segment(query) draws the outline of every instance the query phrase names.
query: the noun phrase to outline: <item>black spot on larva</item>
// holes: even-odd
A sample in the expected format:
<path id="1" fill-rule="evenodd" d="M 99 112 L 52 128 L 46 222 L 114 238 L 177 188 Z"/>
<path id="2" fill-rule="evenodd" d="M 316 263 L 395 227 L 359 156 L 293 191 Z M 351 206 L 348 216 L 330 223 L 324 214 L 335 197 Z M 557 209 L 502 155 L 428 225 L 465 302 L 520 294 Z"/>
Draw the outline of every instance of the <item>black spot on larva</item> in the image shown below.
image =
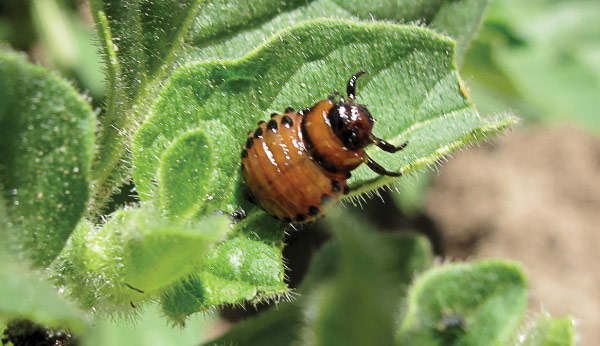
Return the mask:
<path id="1" fill-rule="evenodd" d="M 292 219 L 288 217 L 286 217 L 282 220 L 287 223 L 291 223 L 292 221 Z"/>
<path id="2" fill-rule="evenodd" d="M 302 222 L 306 220 L 306 215 L 302 214 L 297 214 L 295 220 L 295 221 Z"/>
<path id="3" fill-rule="evenodd" d="M 343 192 L 346 196 L 350 191 L 350 190 L 348 186 L 345 186 L 344 188 L 344 192 Z"/>
<path id="4" fill-rule="evenodd" d="M 283 117 L 281 121 L 283 125 L 289 128 L 293 125 L 293 120 L 287 115 Z"/>
<path id="5" fill-rule="evenodd" d="M 261 129 L 260 127 L 256 129 L 254 133 L 254 138 L 263 138 L 263 132 L 262 127 Z"/>
<path id="6" fill-rule="evenodd" d="M 330 200 L 331 202 L 332 197 L 330 195 L 326 194 L 322 194 L 321 199 L 321 204 L 325 204 L 329 202 Z"/>
<path id="7" fill-rule="evenodd" d="M 248 157 L 248 154 L 246 150 L 243 150 L 241 154 L 241 158 L 243 159 Z"/>
<path id="8" fill-rule="evenodd" d="M 276 131 L 278 126 L 277 123 L 277 121 L 272 119 L 272 120 L 269 121 L 267 125 L 267 129 L 272 131 Z"/>
<path id="9" fill-rule="evenodd" d="M 314 206 L 310 206 L 308 210 L 309 215 L 313 216 L 317 216 L 320 212 L 320 209 L 318 207 Z"/>
<path id="10" fill-rule="evenodd" d="M 338 173 L 338 171 L 335 166 L 326 161 L 320 156 L 319 155 L 318 163 L 319 165 L 328 171 L 334 173 Z"/>
<path id="11" fill-rule="evenodd" d="M 339 192 L 341 190 L 341 186 L 339 182 L 335 180 L 332 180 L 332 192 L 335 193 Z"/>
<path id="12" fill-rule="evenodd" d="M 346 174 L 346 179 L 350 179 L 351 178 L 351 174 L 352 173 L 348 172 Z"/>
<path id="13" fill-rule="evenodd" d="M 272 118 L 278 115 L 278 113 L 271 113 L 270 117 Z"/>
<path id="14" fill-rule="evenodd" d="M 258 122 L 257 125 L 260 126 L 266 122 L 264 121 L 262 121 L 262 120 Z"/>
<path id="15" fill-rule="evenodd" d="M 244 170 L 245 168 L 245 166 L 243 162 L 241 164 L 241 169 Z"/>
<path id="16" fill-rule="evenodd" d="M 246 142 L 246 145 L 245 145 L 247 149 L 249 149 L 253 147 L 253 138 L 251 137 L 249 137 Z"/>
<path id="17" fill-rule="evenodd" d="M 289 106 L 285 108 L 285 113 L 290 113 L 295 111 L 293 107 Z"/>

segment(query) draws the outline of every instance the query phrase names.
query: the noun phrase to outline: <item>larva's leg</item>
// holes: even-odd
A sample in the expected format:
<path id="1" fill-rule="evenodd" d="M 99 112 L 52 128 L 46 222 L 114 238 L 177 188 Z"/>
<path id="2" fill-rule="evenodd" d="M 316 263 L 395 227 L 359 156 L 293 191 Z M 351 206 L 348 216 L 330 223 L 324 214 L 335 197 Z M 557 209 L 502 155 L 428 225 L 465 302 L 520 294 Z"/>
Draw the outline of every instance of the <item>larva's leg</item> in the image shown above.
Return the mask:
<path id="1" fill-rule="evenodd" d="M 372 136 L 371 140 L 372 139 L 376 146 L 385 151 L 390 153 L 394 153 L 403 149 L 408 145 L 408 141 L 406 141 L 400 145 L 399 146 L 395 146 L 392 144 L 382 139 Z"/>
<path id="2" fill-rule="evenodd" d="M 381 175 L 389 176 L 394 177 L 398 177 L 404 175 L 400 172 L 395 172 L 389 171 L 373 160 L 367 155 L 365 155 L 366 161 L 365 161 L 368 167 L 375 172 Z"/>

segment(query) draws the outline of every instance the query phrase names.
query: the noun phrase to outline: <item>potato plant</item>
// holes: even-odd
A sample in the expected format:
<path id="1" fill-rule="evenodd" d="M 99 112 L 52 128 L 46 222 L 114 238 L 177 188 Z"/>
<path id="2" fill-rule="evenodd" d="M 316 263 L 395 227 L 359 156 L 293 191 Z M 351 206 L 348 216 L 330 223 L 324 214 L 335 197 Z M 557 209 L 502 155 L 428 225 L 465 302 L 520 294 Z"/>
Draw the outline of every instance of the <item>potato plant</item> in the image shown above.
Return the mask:
<path id="1" fill-rule="evenodd" d="M 439 163 L 454 151 L 495 136 L 519 122 L 509 113 L 483 118 L 475 107 L 459 74 L 459 65 L 471 39 L 476 35 L 487 1 L 389 0 L 240 1 L 90 0 L 90 6 L 104 63 L 106 98 L 101 109 L 93 110 L 90 99 L 57 74 L 33 63 L 6 45 L 0 51 L 0 223 L 4 245 L 1 250 L 0 320 L 5 326 L 5 341 L 18 344 L 19 321 L 30 320 L 47 328 L 66 329 L 93 345 L 93 320 L 109 315 L 135 315 L 137 308 L 157 301 L 167 321 L 183 327 L 190 315 L 229 305 L 276 300 L 280 306 L 240 324 L 210 344 L 221 345 L 455 345 L 569 345 L 574 342 L 571 320 L 541 316 L 529 331 L 522 325 L 529 291 L 520 265 L 499 259 L 467 263 L 435 264 L 428 240 L 418 235 L 378 233 L 367 221 L 335 211 L 325 217 L 334 239 L 318 253 L 299 291 L 291 292 L 285 280 L 283 252 L 285 232 L 300 232 L 270 217 L 246 200 L 239 155 L 247 131 L 270 114 L 288 107 L 308 107 L 344 86 L 348 76 L 360 70 L 368 71 L 359 84 L 359 98 L 377 118 L 376 135 L 396 145 L 408 140 L 410 144 L 403 152 L 394 155 L 375 150 L 368 153 L 388 169 L 410 174 Z M 399 178 L 381 177 L 363 167 L 352 173 L 348 202 L 398 182 Z M 125 183 L 132 181 L 140 200 L 130 207 L 106 208 Z M 226 215 L 242 208 L 248 216 L 237 223 Z"/>

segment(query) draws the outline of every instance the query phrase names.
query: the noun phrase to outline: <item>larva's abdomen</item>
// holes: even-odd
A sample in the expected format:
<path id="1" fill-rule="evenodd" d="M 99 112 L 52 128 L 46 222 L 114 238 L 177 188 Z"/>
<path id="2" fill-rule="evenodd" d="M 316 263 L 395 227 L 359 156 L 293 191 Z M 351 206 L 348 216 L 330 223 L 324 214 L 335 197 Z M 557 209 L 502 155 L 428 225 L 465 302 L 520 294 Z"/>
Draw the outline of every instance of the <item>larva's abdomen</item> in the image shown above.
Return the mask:
<path id="1" fill-rule="evenodd" d="M 268 213 L 282 220 L 298 222 L 312 221 L 325 210 L 324 203 L 331 199 L 337 199 L 347 190 L 345 178 L 345 173 L 332 173 L 325 170 L 308 153 L 303 142 L 302 127 L 303 116 L 293 111 L 282 115 L 273 115 L 269 122 L 261 122 L 256 130 L 249 133 L 247 140 L 242 152 L 242 165 L 243 175 L 250 193 L 253 197 L 255 202 Z"/>

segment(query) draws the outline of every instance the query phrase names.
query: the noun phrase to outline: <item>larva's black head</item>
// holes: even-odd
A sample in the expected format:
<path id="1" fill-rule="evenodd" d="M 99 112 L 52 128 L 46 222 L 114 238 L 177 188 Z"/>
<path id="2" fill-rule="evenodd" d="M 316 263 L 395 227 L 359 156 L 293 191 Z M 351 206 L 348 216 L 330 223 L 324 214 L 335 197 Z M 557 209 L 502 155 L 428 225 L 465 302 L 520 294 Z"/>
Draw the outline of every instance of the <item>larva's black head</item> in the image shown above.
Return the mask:
<path id="1" fill-rule="evenodd" d="M 364 71 L 360 71 L 351 77 L 348 82 L 347 91 L 349 100 L 340 99 L 329 112 L 328 116 L 331 127 L 338 138 L 341 140 L 345 147 L 351 150 L 358 150 L 373 142 L 371 137 L 371 131 L 374 123 L 374 119 L 364 105 L 354 103 L 355 95 L 355 83 L 358 77 L 364 74 Z"/>

